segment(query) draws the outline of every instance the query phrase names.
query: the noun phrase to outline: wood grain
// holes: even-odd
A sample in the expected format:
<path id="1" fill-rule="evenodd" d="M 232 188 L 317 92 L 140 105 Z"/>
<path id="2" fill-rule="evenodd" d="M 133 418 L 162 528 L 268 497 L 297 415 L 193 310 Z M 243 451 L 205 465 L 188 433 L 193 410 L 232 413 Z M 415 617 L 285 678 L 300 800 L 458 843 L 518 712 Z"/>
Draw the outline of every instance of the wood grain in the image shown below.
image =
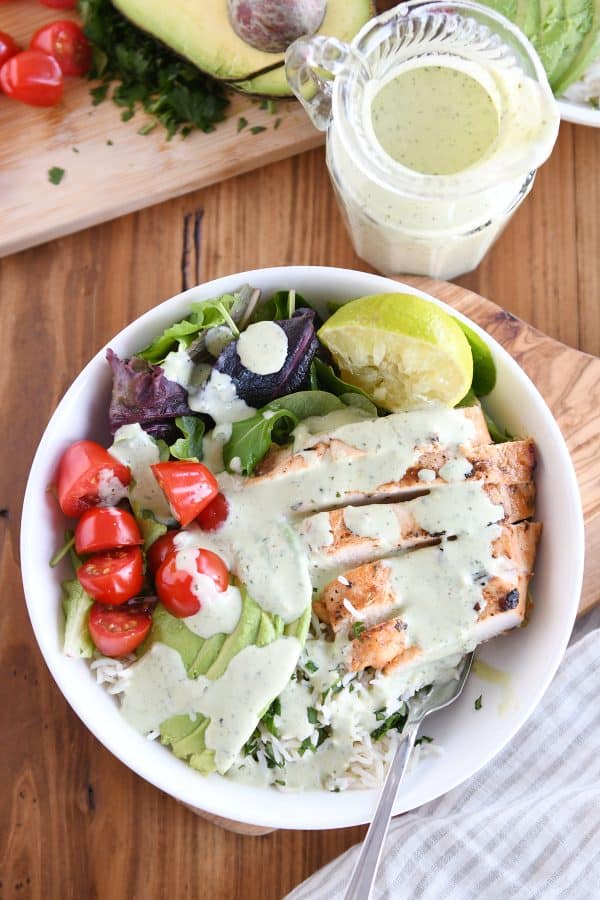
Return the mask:
<path id="1" fill-rule="evenodd" d="M 202 819 L 134 775 L 100 746 L 73 714 L 48 675 L 28 624 L 19 576 L 18 537 L 20 508 L 30 462 L 45 424 L 62 393 L 98 347 L 140 313 L 189 284 L 238 270 L 280 264 L 326 264 L 365 269 L 349 245 L 318 149 L 59 240 L 0 260 L 0 330 L 3 340 L 0 420 L 3 424 L 0 477 L 0 571 L 4 612 L 0 619 L 0 733 L 3 750 L 0 785 L 0 895 L 4 900 L 151 900 L 173 897 L 194 900 L 279 900 L 301 880 L 357 841 L 365 831 L 361 828 L 326 832 L 279 832 L 259 838 L 230 834 Z M 600 221 L 600 132 L 563 125 L 555 154 L 539 174 L 532 193 L 479 269 L 459 281 L 555 338 L 594 355 L 600 353 Z M 582 417 L 573 410 L 566 435 L 576 453 L 583 453 L 586 445 L 577 435 Z M 597 593 L 600 586 L 599 553 L 592 551 L 586 576 Z M 590 412 L 597 410 L 597 375 L 589 368 Z M 551 378 L 568 405 L 570 387 L 552 367 Z M 598 457 L 590 441 L 590 459 Z"/>
<path id="2" fill-rule="evenodd" d="M 178 136 L 167 142 L 162 126 L 143 136 L 137 132 L 149 119 L 141 112 L 128 122 L 121 122 L 121 110 L 109 101 L 94 107 L 89 96 L 90 85 L 82 79 L 68 79 L 63 101 L 54 109 L 42 109 L 25 106 L 0 97 L 0 132 L 11 137 L 0 142 L 0 196 L 3 204 L 0 220 L 0 257 L 185 193 L 319 145 L 324 136 L 314 129 L 298 103 L 279 101 L 276 116 L 260 109 L 256 99 L 230 92 L 231 103 L 226 120 L 210 134 L 195 132 L 184 140 Z M 53 19 L 51 13 L 37 3 L 2 5 L 0 27 L 25 46 L 38 26 Z M 51 167 L 62 167 L 66 173 L 60 185 L 50 184 L 47 173 Z M 238 134 L 239 117 L 246 118 L 248 126 Z M 251 127 L 262 127 L 266 130 L 253 135 Z M 67 12 L 62 18 L 77 16 Z"/>

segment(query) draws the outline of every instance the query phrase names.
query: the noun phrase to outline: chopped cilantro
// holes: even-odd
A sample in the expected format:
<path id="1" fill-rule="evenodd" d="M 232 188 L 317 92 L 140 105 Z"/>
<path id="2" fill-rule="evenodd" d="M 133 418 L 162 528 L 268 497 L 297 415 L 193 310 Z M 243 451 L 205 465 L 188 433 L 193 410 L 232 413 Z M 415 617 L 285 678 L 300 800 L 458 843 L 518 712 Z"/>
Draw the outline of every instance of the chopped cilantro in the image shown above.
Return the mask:
<path id="1" fill-rule="evenodd" d="M 365 631 L 365 627 L 363 623 L 359 621 L 355 621 L 352 625 L 351 629 L 353 637 L 357 638 Z"/>
<path id="2" fill-rule="evenodd" d="M 59 185 L 63 179 L 66 171 L 62 168 L 54 166 L 48 170 L 48 180 L 54 185 Z"/>
<path id="3" fill-rule="evenodd" d="M 254 135 L 258 134 L 267 130 L 265 126 L 254 126 L 248 130 Z"/>
<path id="4" fill-rule="evenodd" d="M 408 716 L 408 707 L 403 703 L 399 709 L 382 722 L 383 723 L 371 732 L 371 737 L 375 740 L 379 740 L 387 733 L 392 730 L 402 731 L 406 723 Z M 376 713 L 376 719 L 378 719 L 378 713 Z"/>
<path id="5" fill-rule="evenodd" d="M 424 735 L 420 737 L 415 741 L 415 745 L 420 745 L 426 743 L 428 744 L 433 742 L 434 739 L 428 736 Z"/>
<path id="6" fill-rule="evenodd" d="M 277 759 L 274 752 L 272 744 L 269 740 L 263 743 L 263 749 L 267 764 L 267 768 L 283 768 L 285 765 L 285 761 L 282 759 Z"/>
<path id="7" fill-rule="evenodd" d="M 281 117 L 277 117 L 279 118 L 276 118 L 273 126 L 274 130 L 277 130 L 280 126 L 282 121 Z"/>
<path id="8" fill-rule="evenodd" d="M 274 722 L 274 717 L 281 714 L 281 703 L 279 698 L 276 698 L 263 716 L 261 720 L 265 727 L 273 736 L 278 737 L 279 735 L 278 730 Z"/>
<path id="9" fill-rule="evenodd" d="M 305 662 L 305 667 L 309 672 L 313 673 L 317 671 L 319 667 L 310 659 Z"/>
<path id="10" fill-rule="evenodd" d="M 479 711 L 482 707 L 482 695 L 478 695 L 480 696 L 475 700 L 474 705 L 474 709 Z"/>
<path id="11" fill-rule="evenodd" d="M 281 786 L 285 786 L 286 784 L 285 780 L 279 779 L 275 779 L 273 783 Z"/>
<path id="12" fill-rule="evenodd" d="M 313 753 L 316 749 L 312 742 L 311 737 L 308 737 L 303 740 L 298 749 L 298 753 L 301 757 L 310 749 Z"/>
<path id="13" fill-rule="evenodd" d="M 72 147 L 72 152 L 78 154 L 80 152 L 78 148 L 76 147 Z"/>
<path id="14" fill-rule="evenodd" d="M 313 707 L 307 707 L 307 718 L 310 724 L 317 724 L 319 720 L 318 719 L 318 715 L 317 710 Z"/>
<path id="15" fill-rule="evenodd" d="M 122 118 L 125 122 L 134 115 L 136 108 L 140 107 L 166 129 L 168 139 L 178 132 L 183 136 L 194 128 L 207 132 L 214 130 L 215 124 L 223 120 L 229 103 L 224 85 L 201 72 L 192 64 L 134 25 L 115 8 L 110 0 L 79 0 L 79 10 L 83 23 L 83 29 L 93 47 L 93 60 L 89 77 L 102 82 L 91 90 L 92 101 L 95 106 L 111 95 L 112 100 L 123 109 Z"/>
<path id="16" fill-rule="evenodd" d="M 138 129 L 138 134 L 144 136 L 152 132 L 156 128 L 158 123 L 155 121 L 153 121 L 148 122 Z"/>
<path id="17" fill-rule="evenodd" d="M 113 146 L 114 144 L 114 142 L 110 139 L 109 138 L 106 142 L 107 146 Z"/>
<path id="18" fill-rule="evenodd" d="M 237 131 L 238 133 L 248 126 L 248 121 L 245 117 L 241 116 L 238 118 L 237 127 Z"/>

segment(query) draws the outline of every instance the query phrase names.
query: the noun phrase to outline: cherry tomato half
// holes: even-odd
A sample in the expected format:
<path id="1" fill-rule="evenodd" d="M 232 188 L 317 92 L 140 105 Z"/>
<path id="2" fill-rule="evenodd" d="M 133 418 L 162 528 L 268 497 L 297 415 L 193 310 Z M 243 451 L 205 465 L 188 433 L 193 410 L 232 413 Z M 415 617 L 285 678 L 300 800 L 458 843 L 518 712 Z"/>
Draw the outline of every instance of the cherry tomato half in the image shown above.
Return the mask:
<path id="1" fill-rule="evenodd" d="M 90 610 L 88 625 L 91 637 L 95 645 L 105 656 L 116 657 L 127 655 L 139 646 L 149 632 L 152 622 L 152 617 L 149 612 L 114 609 L 95 603 Z"/>
<path id="2" fill-rule="evenodd" d="M 128 511 L 114 507 L 97 507 L 85 511 L 79 520 L 75 530 L 75 549 L 78 554 L 87 554 L 129 546 L 139 545 L 144 542 L 134 517 Z"/>
<path id="3" fill-rule="evenodd" d="M 222 493 L 218 493 L 216 497 L 208 504 L 196 518 L 197 522 L 203 530 L 210 532 L 218 530 L 223 524 L 227 518 L 229 509 L 229 505 L 227 499 Z"/>
<path id="4" fill-rule="evenodd" d="M 0 67 L 9 59 L 19 53 L 19 47 L 8 33 L 0 31 Z"/>
<path id="5" fill-rule="evenodd" d="M 78 568 L 77 575 L 84 590 L 97 602 L 112 605 L 119 605 L 137 595 L 141 590 L 143 583 L 143 562 L 142 553 L 139 547 L 132 547 L 94 555 Z"/>
<path id="6" fill-rule="evenodd" d="M 164 492 L 169 502 L 173 514 L 179 521 L 182 527 L 188 525 L 214 498 L 218 492 L 218 484 L 215 478 L 208 468 L 202 464 L 182 461 L 157 463 L 151 466 L 159 485 Z"/>
<path id="7" fill-rule="evenodd" d="M 179 531 L 177 530 L 171 530 L 156 539 L 147 552 L 146 556 L 147 566 L 151 574 L 154 575 L 168 556 L 176 550 L 174 540 Z"/>
<path id="8" fill-rule="evenodd" d="M 58 63 L 64 75 L 69 76 L 83 76 L 88 72 L 91 62 L 91 49 L 88 41 L 79 25 L 69 20 L 60 20 L 48 24 L 37 30 L 30 41 L 30 48 L 41 51 L 53 57 Z"/>
<path id="9" fill-rule="evenodd" d="M 193 582 L 193 575 L 188 571 L 177 567 L 177 553 L 171 553 L 163 563 L 156 574 L 156 590 L 161 601 L 168 611 L 175 617 L 182 618 L 195 614 L 201 607 L 201 601 L 198 595 L 192 590 Z M 220 592 L 225 591 L 228 585 L 228 570 L 223 560 L 217 555 L 205 549 L 198 549 L 194 560 L 197 573 L 210 577 Z"/>
<path id="10" fill-rule="evenodd" d="M 77 0 L 40 0 L 41 4 L 47 7 L 57 9 L 74 9 L 77 4 Z"/>
<path id="11" fill-rule="evenodd" d="M 0 86 L 5 93 L 14 99 L 33 106 L 46 107 L 53 106 L 58 103 L 62 96 L 64 87 L 63 75 L 59 65 L 55 59 L 37 50 L 25 50 L 13 56 L 5 62 L 0 70 Z"/>
<path id="12" fill-rule="evenodd" d="M 59 504 L 64 514 L 76 518 L 87 509 L 100 505 L 111 498 L 104 492 L 128 485 L 131 479 L 131 473 L 128 467 L 122 464 L 108 453 L 102 446 L 92 441 L 84 440 L 75 443 L 67 449 L 60 460 L 57 476 L 57 488 Z M 115 504 L 120 498 L 118 492 L 114 499 Z"/>

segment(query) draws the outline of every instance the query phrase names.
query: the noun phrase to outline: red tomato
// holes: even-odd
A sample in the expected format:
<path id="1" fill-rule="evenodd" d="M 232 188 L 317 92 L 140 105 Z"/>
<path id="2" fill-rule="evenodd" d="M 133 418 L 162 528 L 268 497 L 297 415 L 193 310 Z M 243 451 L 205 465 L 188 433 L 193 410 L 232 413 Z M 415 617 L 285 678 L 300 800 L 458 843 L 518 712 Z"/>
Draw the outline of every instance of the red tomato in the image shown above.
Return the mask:
<path id="1" fill-rule="evenodd" d="M 201 607 L 200 598 L 192 591 L 193 577 L 189 572 L 178 568 L 176 563 L 177 557 L 176 553 L 171 553 L 163 563 L 156 574 L 156 589 L 159 597 L 166 609 L 173 615 L 179 618 L 190 616 L 197 612 Z M 195 560 L 197 572 L 211 578 L 220 592 L 225 591 L 228 585 L 228 570 L 223 560 L 217 555 L 205 549 L 198 549 Z"/>
<path id="2" fill-rule="evenodd" d="M 227 519 L 229 507 L 228 501 L 222 493 L 218 493 L 216 497 L 210 502 L 196 518 L 197 522 L 203 530 L 211 532 L 219 529 Z"/>
<path id="3" fill-rule="evenodd" d="M 7 95 L 26 104 L 43 107 L 53 106 L 58 103 L 62 96 L 64 87 L 63 75 L 59 65 L 53 58 L 37 50 L 25 50 L 13 56 L 3 64 L 0 70 L 0 86 Z"/>
<path id="4" fill-rule="evenodd" d="M 82 76 L 88 72 L 91 62 L 91 49 L 88 41 L 79 25 L 69 20 L 60 20 L 48 24 L 39 29 L 33 36 L 30 43 L 30 48 L 41 51 L 53 57 L 58 63 L 64 75 L 69 76 Z"/>
<path id="5" fill-rule="evenodd" d="M 91 608 L 88 623 L 90 634 L 95 645 L 105 656 L 116 657 L 126 655 L 131 652 L 144 640 L 152 624 L 152 616 L 149 612 L 110 609 L 96 602 Z"/>
<path id="6" fill-rule="evenodd" d="M 177 518 L 182 526 L 188 525 L 214 498 L 218 492 L 218 484 L 212 473 L 203 464 L 180 461 L 158 463 L 151 466 L 153 472 L 160 486 L 168 499 L 173 515 Z"/>
<path id="7" fill-rule="evenodd" d="M 8 33 L 0 31 L 0 67 L 9 59 L 14 56 L 19 52 L 19 47 Z"/>
<path id="8" fill-rule="evenodd" d="M 64 514 L 73 517 L 77 517 L 88 508 L 98 506 L 103 499 L 100 494 L 102 483 L 114 478 L 124 486 L 128 485 L 131 479 L 131 473 L 128 467 L 119 462 L 97 443 L 83 439 L 71 445 L 63 455 L 59 464 L 57 476 L 57 487 L 59 504 Z"/>
<path id="9" fill-rule="evenodd" d="M 151 574 L 155 574 L 168 556 L 175 551 L 174 538 L 180 532 L 177 530 L 171 530 L 154 541 L 146 555 L 147 566 Z"/>
<path id="10" fill-rule="evenodd" d="M 47 7 L 57 9 L 75 9 L 78 0 L 40 0 L 41 4 Z"/>
<path id="11" fill-rule="evenodd" d="M 134 517 L 127 511 L 114 507 L 97 507 L 85 511 L 81 517 L 75 529 L 75 549 L 78 554 L 86 554 L 128 546 L 140 545 L 144 542 Z"/>
<path id="12" fill-rule="evenodd" d="M 95 600 L 101 603 L 112 605 L 119 605 L 132 598 L 140 592 L 143 584 L 143 562 L 142 553 L 139 547 L 132 547 L 94 555 L 78 568 L 77 575 L 84 590 Z"/>

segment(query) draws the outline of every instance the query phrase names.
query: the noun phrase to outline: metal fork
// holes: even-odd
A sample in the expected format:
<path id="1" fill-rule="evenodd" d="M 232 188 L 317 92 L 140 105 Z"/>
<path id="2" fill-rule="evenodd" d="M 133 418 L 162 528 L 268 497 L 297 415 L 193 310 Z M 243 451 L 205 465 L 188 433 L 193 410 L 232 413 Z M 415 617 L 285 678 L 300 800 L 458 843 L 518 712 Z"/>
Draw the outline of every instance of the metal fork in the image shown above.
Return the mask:
<path id="1" fill-rule="evenodd" d="M 416 698 L 410 703 L 408 717 L 405 727 L 405 737 L 398 746 L 385 780 L 379 802 L 351 876 L 345 895 L 343 900 L 369 900 L 385 842 L 398 789 L 406 770 L 409 758 L 415 743 L 419 727 L 426 716 L 447 706 L 459 697 L 462 691 L 472 664 L 474 653 L 472 652 L 463 658 L 459 672 L 458 679 L 434 685 L 428 694 Z"/>

